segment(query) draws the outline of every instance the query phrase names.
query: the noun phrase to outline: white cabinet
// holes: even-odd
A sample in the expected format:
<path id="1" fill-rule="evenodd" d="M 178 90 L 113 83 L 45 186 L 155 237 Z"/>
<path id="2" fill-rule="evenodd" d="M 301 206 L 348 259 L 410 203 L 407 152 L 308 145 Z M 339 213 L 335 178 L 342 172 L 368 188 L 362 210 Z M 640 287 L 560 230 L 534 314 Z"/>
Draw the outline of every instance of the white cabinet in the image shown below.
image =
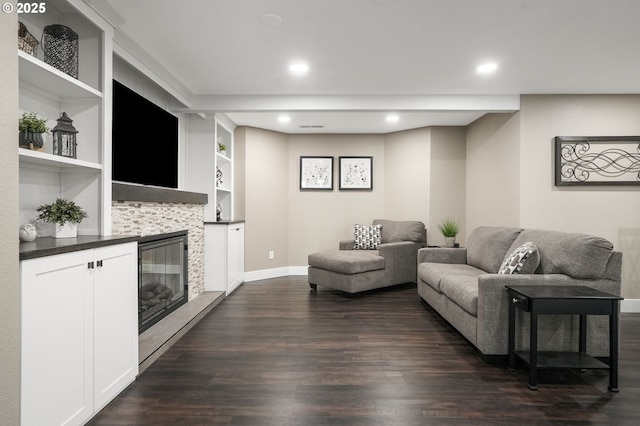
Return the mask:
<path id="1" fill-rule="evenodd" d="M 137 265 L 137 243 L 132 242 L 21 261 L 22 317 L 21 419 L 21 425 L 68 425 L 83 424 L 134 380 L 138 372 Z"/>
<path id="2" fill-rule="evenodd" d="M 244 281 L 244 223 L 205 223 L 205 291 L 223 291 L 228 295 Z"/>
<path id="3" fill-rule="evenodd" d="M 73 200 L 89 213 L 89 217 L 79 224 L 78 233 L 88 235 L 109 235 L 111 227 L 110 212 L 110 164 L 111 154 L 108 142 L 111 137 L 110 118 L 111 111 L 112 57 L 113 28 L 82 0 L 51 0 L 46 3 L 46 13 L 20 14 L 20 20 L 37 40 L 41 40 L 44 27 L 53 24 L 62 24 L 72 29 L 78 36 L 78 78 L 73 77 L 44 62 L 43 46 L 39 46 L 36 57 L 18 49 L 19 65 L 19 109 L 15 120 L 24 112 L 33 112 L 46 119 L 49 128 L 54 128 L 62 112 L 67 112 L 77 130 L 77 158 L 68 158 L 53 154 L 51 134 L 44 134 L 44 152 L 30 150 L 16 147 L 20 162 L 19 190 L 20 194 L 20 224 L 36 218 L 36 207 L 61 197 Z M 47 235 L 51 231 L 45 227 L 39 230 L 39 235 Z"/>

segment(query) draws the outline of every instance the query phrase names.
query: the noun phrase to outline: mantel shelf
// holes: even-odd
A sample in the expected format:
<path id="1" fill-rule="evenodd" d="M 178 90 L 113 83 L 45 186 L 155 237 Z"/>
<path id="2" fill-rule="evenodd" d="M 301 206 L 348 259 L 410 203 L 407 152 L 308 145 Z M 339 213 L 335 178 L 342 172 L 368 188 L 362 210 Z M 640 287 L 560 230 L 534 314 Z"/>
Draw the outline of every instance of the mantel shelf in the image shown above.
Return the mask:
<path id="1" fill-rule="evenodd" d="M 84 98 L 99 99 L 103 97 L 101 92 L 83 82 L 72 77 L 25 52 L 18 50 L 20 74 L 20 79 L 25 82 L 35 87 L 42 88 L 48 92 L 61 98 Z"/>
<path id="2" fill-rule="evenodd" d="M 20 162 L 26 164 L 32 164 L 42 166 L 46 166 L 58 169 L 89 169 L 97 171 L 102 170 L 102 165 L 97 163 L 90 162 L 51 154 L 19 148 L 19 154 Z"/>

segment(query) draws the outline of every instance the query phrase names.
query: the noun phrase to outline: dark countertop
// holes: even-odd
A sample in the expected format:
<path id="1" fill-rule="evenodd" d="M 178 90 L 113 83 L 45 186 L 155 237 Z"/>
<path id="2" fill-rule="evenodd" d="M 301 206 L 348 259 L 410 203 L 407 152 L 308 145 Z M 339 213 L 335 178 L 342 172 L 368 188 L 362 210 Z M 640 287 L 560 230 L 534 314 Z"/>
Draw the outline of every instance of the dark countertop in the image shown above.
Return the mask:
<path id="1" fill-rule="evenodd" d="M 131 242 L 140 240 L 140 236 L 124 236 L 120 235 L 102 236 L 83 236 L 85 235 L 74 238 L 64 238 L 40 237 L 30 242 L 20 242 L 19 247 L 19 260 L 25 260 L 77 251 L 119 244 Z"/>
<path id="2" fill-rule="evenodd" d="M 205 220 L 204 225 L 227 225 L 234 224 L 243 223 L 246 221 L 244 220 L 235 220 L 233 221 L 206 221 Z"/>

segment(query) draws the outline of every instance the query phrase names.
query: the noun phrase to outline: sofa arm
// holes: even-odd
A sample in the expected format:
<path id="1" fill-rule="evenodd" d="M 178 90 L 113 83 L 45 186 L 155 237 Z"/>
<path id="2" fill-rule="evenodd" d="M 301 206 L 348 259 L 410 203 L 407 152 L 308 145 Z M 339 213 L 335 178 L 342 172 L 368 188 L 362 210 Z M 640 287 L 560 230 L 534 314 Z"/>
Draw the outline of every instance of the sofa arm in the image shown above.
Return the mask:
<path id="1" fill-rule="evenodd" d="M 463 247 L 459 248 L 426 247 L 419 250 L 418 253 L 417 263 L 442 263 L 467 264 L 467 249 Z"/>
<path id="2" fill-rule="evenodd" d="M 520 285 L 533 286 L 585 286 L 617 295 L 621 294 L 621 286 L 618 282 L 606 279 L 594 280 L 576 279 L 563 274 L 487 274 L 479 276 L 478 283 L 477 347 L 484 355 L 503 355 L 508 353 L 508 327 L 509 299 L 506 286 L 516 286 Z M 602 340 L 597 338 L 598 334 L 602 336 L 608 336 L 608 324 L 600 317 L 595 324 L 595 318 L 589 317 L 588 348 L 592 348 L 598 353 L 608 350 L 608 340 L 607 338 L 603 349 Z M 522 342 L 523 338 L 519 337 L 517 342 Z M 557 337 L 562 340 L 562 335 Z"/>
<path id="3" fill-rule="evenodd" d="M 355 240 L 351 239 L 352 240 L 340 240 L 339 243 L 339 249 L 342 250 L 354 250 Z"/>
<path id="4" fill-rule="evenodd" d="M 418 250 L 422 247 L 422 243 L 406 241 L 395 242 L 380 244 L 378 250 L 379 255 L 384 258 L 385 270 L 385 282 L 389 285 L 410 282 L 415 282 L 417 278 L 417 264 L 416 260 Z"/>

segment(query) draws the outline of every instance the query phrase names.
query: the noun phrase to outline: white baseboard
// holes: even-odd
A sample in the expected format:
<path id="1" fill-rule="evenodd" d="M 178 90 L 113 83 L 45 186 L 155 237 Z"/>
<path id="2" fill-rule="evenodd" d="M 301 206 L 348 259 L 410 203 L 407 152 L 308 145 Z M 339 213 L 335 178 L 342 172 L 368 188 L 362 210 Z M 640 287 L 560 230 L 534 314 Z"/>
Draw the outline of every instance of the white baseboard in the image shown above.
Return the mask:
<path id="1" fill-rule="evenodd" d="M 248 282 L 294 275 L 299 276 L 304 276 L 308 275 L 308 266 L 291 266 L 289 267 L 284 267 L 269 269 L 255 271 L 245 272 L 245 278 L 244 282 Z M 621 312 L 630 313 L 640 313 L 640 299 L 626 299 L 621 301 L 620 308 Z"/>
<path id="2" fill-rule="evenodd" d="M 282 277 L 287 276 L 296 275 L 307 276 L 308 266 L 291 266 L 289 267 L 284 267 L 269 269 L 255 271 L 245 272 L 245 277 L 244 282 L 248 282 L 261 280 L 266 279 Z"/>
<path id="3" fill-rule="evenodd" d="M 632 313 L 640 313 L 640 299 L 626 299 L 621 301 L 620 308 L 621 312 Z"/>

